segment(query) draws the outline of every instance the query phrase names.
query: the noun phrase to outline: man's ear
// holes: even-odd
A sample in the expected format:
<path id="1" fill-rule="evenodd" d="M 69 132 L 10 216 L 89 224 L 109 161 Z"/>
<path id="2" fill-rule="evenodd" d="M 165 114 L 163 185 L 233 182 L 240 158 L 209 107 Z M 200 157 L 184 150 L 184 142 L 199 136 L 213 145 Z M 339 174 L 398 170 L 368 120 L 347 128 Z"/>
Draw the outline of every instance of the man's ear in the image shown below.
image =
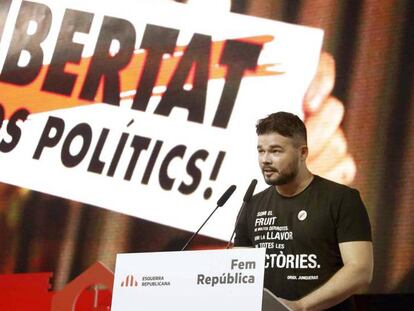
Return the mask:
<path id="1" fill-rule="evenodd" d="M 299 147 L 300 156 L 303 161 L 305 161 L 306 160 L 308 156 L 309 150 L 307 145 L 303 145 Z"/>

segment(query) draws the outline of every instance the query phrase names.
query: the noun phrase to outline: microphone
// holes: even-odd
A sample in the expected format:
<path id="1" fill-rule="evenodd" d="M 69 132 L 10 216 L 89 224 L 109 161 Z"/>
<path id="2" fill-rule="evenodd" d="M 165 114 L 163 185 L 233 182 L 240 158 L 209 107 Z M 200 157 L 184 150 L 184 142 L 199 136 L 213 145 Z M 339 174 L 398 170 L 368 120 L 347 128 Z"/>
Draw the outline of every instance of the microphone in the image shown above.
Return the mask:
<path id="1" fill-rule="evenodd" d="M 213 211 L 203 223 L 199 228 L 191 237 L 183 247 L 180 251 L 184 251 L 191 242 L 215 212 L 218 208 L 224 205 L 233 193 L 235 191 L 236 187 L 235 185 L 231 185 L 219 199 L 218 199 L 216 208 Z"/>
<path id="2" fill-rule="evenodd" d="M 220 207 L 224 205 L 227 201 L 231 195 L 232 195 L 236 188 L 236 186 L 235 185 L 231 185 L 222 196 L 218 199 L 217 204 L 218 207 Z"/>
<path id="3" fill-rule="evenodd" d="M 257 184 L 257 180 L 255 179 L 253 179 L 250 184 L 247 190 L 243 199 L 243 203 L 248 203 L 253 195 L 255 188 Z"/>
<path id="4" fill-rule="evenodd" d="M 243 202 L 238 214 L 236 220 L 235 224 L 234 229 L 228 243 L 226 247 L 228 250 L 229 246 L 230 248 L 231 242 L 235 234 L 237 224 L 239 220 L 243 210 L 247 204 L 250 200 L 254 192 L 255 188 L 257 184 L 257 180 L 255 179 L 253 179 L 250 184 L 243 198 Z"/>

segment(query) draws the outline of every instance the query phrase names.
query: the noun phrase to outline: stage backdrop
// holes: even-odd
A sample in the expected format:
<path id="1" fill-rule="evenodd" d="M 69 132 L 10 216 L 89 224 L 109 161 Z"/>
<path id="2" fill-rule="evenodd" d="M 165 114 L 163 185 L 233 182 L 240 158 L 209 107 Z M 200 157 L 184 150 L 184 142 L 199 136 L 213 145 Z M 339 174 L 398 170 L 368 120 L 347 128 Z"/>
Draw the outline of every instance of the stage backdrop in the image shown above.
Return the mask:
<path id="1" fill-rule="evenodd" d="M 373 227 L 375 250 L 375 277 L 370 292 L 413 292 L 414 235 L 411 184 L 414 178 L 413 122 L 412 86 L 413 76 L 413 4 L 408 1 L 400 3 L 367 1 L 362 4 L 319 1 L 233 1 L 213 1 L 185 4 L 168 1 L 100 1 L 98 7 L 95 1 L 27 1 L 5 0 L 0 2 L 0 181 L 0 269 L 1 273 L 48 271 L 55 272 L 53 286 L 58 289 L 99 259 L 113 268 L 116 252 L 178 250 L 214 207 L 217 200 L 230 184 L 239 186 L 227 204 L 215 215 L 194 244 L 194 248 L 222 247 L 231 233 L 244 191 L 253 177 L 260 180 L 258 190 L 264 187 L 257 164 L 254 127 L 256 120 L 271 112 L 285 110 L 300 114 L 309 129 L 310 166 L 314 173 L 358 188 L 367 206 Z M 230 14 L 225 6 L 241 14 Z M 320 58 L 323 30 L 325 34 Z"/>

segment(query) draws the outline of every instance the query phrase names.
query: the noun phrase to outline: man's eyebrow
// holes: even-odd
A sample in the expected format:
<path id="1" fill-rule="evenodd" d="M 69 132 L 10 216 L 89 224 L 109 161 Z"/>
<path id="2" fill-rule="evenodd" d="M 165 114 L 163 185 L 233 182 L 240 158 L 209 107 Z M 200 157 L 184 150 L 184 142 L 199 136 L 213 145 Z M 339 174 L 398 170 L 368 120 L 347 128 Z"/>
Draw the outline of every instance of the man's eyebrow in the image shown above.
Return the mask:
<path id="1" fill-rule="evenodd" d="M 284 149 L 283 146 L 276 144 L 272 145 L 271 146 L 270 144 L 269 149 L 273 149 L 278 148 Z M 257 145 L 258 150 L 259 148 L 263 148 L 263 146 L 261 145 Z"/>

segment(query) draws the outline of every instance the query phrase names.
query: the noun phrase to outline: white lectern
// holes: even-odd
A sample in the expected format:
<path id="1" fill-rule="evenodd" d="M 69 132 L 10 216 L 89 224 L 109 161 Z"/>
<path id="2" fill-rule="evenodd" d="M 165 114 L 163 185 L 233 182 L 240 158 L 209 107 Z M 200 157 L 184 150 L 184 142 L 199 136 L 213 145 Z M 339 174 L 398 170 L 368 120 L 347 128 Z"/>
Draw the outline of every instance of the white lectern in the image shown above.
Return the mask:
<path id="1" fill-rule="evenodd" d="M 151 253 L 117 254 L 111 311 L 149 310 L 154 311 L 176 310 L 185 311 L 208 311 L 215 310 L 262 311 L 262 302 L 265 310 L 289 310 L 285 309 L 275 309 L 275 306 L 282 306 L 272 295 L 263 291 L 263 284 L 265 249 L 250 249 L 213 250 Z"/>

